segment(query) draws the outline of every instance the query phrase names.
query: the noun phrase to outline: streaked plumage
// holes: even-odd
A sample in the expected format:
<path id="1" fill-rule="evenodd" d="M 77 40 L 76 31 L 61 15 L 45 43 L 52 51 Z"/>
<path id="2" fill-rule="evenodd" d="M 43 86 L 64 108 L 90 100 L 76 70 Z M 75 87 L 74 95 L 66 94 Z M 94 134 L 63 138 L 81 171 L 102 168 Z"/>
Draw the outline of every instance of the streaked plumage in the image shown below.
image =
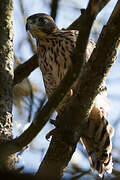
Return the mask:
<path id="1" fill-rule="evenodd" d="M 36 40 L 37 44 L 38 62 L 42 73 L 45 87 L 48 98 L 58 86 L 60 82 L 63 78 L 69 67 L 71 63 L 71 56 L 73 51 L 76 46 L 76 43 L 78 35 L 78 30 L 59 30 L 50 16 L 42 13 L 41 13 L 30 16 L 27 20 L 26 29 L 29 30 L 32 35 Z M 92 169 L 96 169 L 100 175 L 104 175 L 104 171 L 111 172 L 112 170 L 112 160 L 111 151 L 112 147 L 111 138 L 113 133 L 113 129 L 106 119 L 107 117 L 107 111 L 106 107 L 108 106 L 106 95 L 106 89 L 104 84 L 102 87 L 101 93 L 96 97 L 93 108 L 90 114 L 88 123 L 87 128 L 87 133 L 84 137 L 81 137 L 81 141 L 84 145 L 88 153 L 90 162 Z M 89 41 L 86 53 L 86 61 L 88 60 L 95 46 L 94 42 L 90 39 Z"/>

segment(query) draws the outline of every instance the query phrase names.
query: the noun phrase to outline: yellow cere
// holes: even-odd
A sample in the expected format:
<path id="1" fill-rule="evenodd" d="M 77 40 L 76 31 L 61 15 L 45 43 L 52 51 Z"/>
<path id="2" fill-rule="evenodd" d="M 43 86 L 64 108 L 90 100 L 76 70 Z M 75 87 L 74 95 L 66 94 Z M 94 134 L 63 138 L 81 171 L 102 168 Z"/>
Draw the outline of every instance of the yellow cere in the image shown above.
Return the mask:
<path id="1" fill-rule="evenodd" d="M 28 19 L 28 23 L 31 24 L 32 22 L 32 20 L 30 19 Z"/>

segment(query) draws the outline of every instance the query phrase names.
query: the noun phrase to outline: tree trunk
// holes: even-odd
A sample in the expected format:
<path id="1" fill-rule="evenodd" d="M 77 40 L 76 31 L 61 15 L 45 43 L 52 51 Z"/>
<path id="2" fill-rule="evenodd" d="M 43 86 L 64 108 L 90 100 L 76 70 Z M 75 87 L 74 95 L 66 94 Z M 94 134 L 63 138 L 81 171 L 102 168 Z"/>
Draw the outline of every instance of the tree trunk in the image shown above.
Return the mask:
<path id="1" fill-rule="evenodd" d="M 13 61 L 14 57 L 13 52 L 13 1 L 11 0 L 0 0 L 0 47 L 0 142 L 4 142 L 11 139 L 12 137 L 12 110 L 13 92 Z M 8 157 L 4 157 L 4 154 L 0 154 L 0 168 L 9 168 L 9 169 L 13 168 L 14 164 L 15 155 L 12 155 Z"/>

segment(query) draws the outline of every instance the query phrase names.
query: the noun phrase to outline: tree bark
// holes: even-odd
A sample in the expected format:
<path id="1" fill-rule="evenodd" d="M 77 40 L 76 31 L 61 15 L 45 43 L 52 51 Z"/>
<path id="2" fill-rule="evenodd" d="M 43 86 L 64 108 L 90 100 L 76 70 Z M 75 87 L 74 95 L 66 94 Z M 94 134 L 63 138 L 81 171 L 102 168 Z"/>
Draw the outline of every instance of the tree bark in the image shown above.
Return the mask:
<path id="1" fill-rule="evenodd" d="M 10 140 L 12 137 L 12 112 L 13 92 L 13 67 L 13 58 L 14 60 L 13 51 L 13 1 L 11 0 L 0 0 L 0 13 L 1 11 L 0 20 L 0 66 L 0 142 L 5 142 L 6 140 Z M 10 157 L 5 157 L 4 154 L 0 154 L 0 167 L 3 168 L 13 168 L 14 164 L 14 155 L 8 156 Z"/>

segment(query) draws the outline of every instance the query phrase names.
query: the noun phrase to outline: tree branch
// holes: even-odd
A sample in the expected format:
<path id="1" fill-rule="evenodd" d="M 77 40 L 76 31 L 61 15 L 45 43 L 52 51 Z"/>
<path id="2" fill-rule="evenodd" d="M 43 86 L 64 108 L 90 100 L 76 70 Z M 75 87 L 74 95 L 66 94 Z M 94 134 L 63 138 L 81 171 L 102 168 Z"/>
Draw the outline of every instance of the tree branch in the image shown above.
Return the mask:
<path id="1" fill-rule="evenodd" d="M 51 5 L 51 16 L 55 21 L 56 17 L 58 8 L 59 0 L 52 0 Z"/>
<path id="2" fill-rule="evenodd" d="M 38 67 L 38 63 L 37 56 L 36 54 L 34 55 L 24 63 L 20 65 L 15 69 L 14 74 L 14 78 L 13 85 L 15 85 L 21 82 L 22 80 L 30 75 L 30 73 Z"/>
<path id="3" fill-rule="evenodd" d="M 90 11 L 92 8 L 93 15 L 91 16 L 94 16 L 94 14 L 99 13 L 105 6 L 110 0 L 101 1 L 99 0 L 92 0 L 90 1 L 89 2 L 89 6 L 88 4 Z M 83 21 L 84 21 L 82 17 L 83 16 L 79 16 L 67 29 L 79 30 L 79 29 L 83 28 L 82 24 L 83 26 Z M 86 9 L 81 9 L 81 14 L 84 14 L 85 10 Z"/>

